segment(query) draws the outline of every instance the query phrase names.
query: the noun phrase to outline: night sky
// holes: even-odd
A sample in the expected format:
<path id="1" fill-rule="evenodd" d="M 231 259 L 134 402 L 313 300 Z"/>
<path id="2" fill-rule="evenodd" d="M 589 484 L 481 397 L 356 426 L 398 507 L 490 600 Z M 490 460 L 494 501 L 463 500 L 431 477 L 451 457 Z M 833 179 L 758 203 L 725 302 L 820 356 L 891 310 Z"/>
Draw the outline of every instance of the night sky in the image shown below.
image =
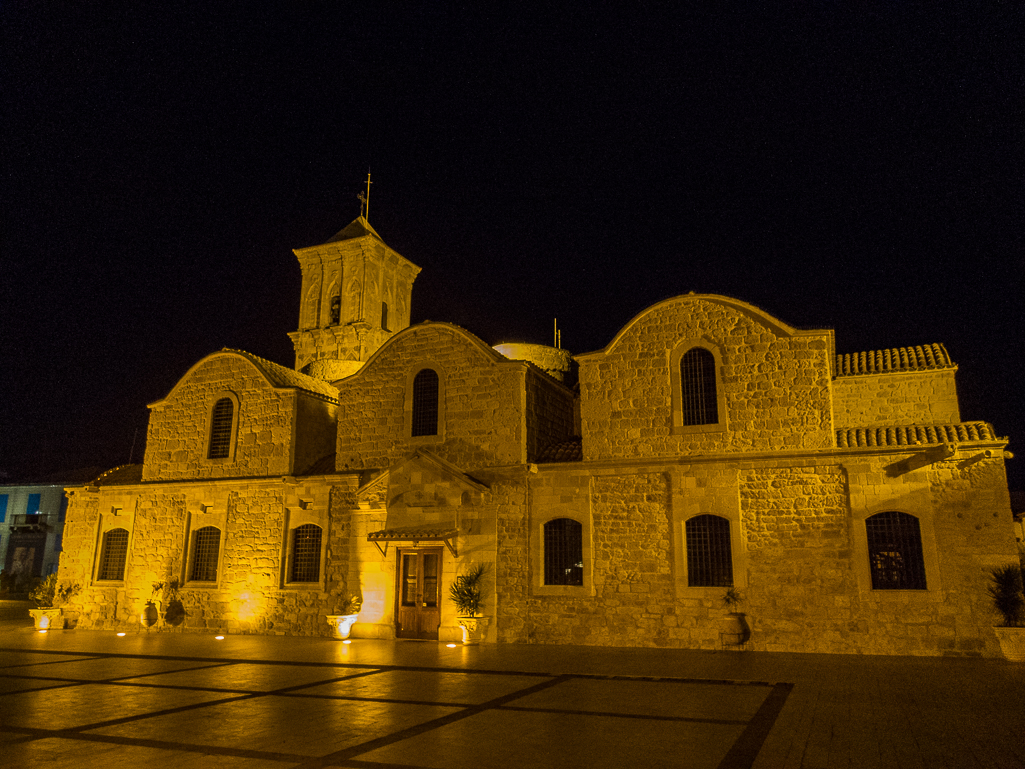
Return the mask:
<path id="1" fill-rule="evenodd" d="M 357 193 L 371 172 L 370 222 L 392 248 L 423 268 L 413 290 L 413 320 L 453 321 L 493 344 L 506 341 L 551 342 L 552 319 L 558 318 L 564 347 L 579 353 L 601 348 L 637 313 L 662 299 L 692 291 L 734 296 L 801 328 L 835 328 L 838 353 L 943 342 L 956 363 L 963 420 L 989 420 L 1020 456 L 1008 463 L 1012 489 L 1025 489 L 1025 361 L 1021 341 L 1025 207 L 1025 18 L 1019 2 L 945 13 L 933 4 L 747 3 L 684 4 L 674 13 L 569 3 L 564 10 L 482 10 L 478 4 L 422 3 L 383 13 L 372 3 L 134 4 L 116 11 L 103 4 L 0 1 L 0 402 L 0 472 L 11 478 L 84 466 L 113 466 L 142 456 L 148 403 L 162 398 L 197 359 L 223 347 L 241 348 L 291 367 L 301 276 L 292 249 L 321 243 L 361 213 Z"/>

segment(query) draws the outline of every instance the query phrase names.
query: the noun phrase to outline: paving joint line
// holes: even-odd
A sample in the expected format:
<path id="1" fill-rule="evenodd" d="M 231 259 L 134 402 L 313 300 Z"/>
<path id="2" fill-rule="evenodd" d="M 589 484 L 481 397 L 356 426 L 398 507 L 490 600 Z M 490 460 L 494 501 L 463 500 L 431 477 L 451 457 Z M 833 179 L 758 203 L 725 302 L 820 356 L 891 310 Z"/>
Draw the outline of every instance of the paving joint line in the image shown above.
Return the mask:
<path id="1" fill-rule="evenodd" d="M 338 765 L 338 762 L 347 760 L 363 754 L 451 724 L 523 697 L 552 687 L 569 680 L 571 676 L 557 676 L 524 689 L 501 696 L 480 704 L 419 724 L 392 733 L 303 763 L 300 769 L 320 769 L 326 766 Z"/>
<path id="2" fill-rule="evenodd" d="M 16 744 L 21 744 L 39 739 L 54 738 L 128 746 L 145 747 L 184 752 L 269 760 L 285 763 L 298 764 L 308 760 L 310 756 L 288 753 L 278 753 L 247 749 L 173 742 L 153 739 L 82 733 L 72 730 L 48 730 L 30 727 L 17 727 L 0 725 L 0 732 L 24 734 L 27 739 Z M 13 741 L 6 744 L 15 744 Z"/>

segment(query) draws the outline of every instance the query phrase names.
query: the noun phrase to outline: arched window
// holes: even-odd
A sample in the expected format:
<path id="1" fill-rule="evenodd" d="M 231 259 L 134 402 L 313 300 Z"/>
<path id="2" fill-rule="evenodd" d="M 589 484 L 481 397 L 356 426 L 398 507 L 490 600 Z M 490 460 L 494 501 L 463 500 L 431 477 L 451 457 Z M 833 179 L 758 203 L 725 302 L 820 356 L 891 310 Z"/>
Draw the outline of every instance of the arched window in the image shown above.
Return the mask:
<path id="1" fill-rule="evenodd" d="M 692 587 L 727 587 L 733 585 L 733 575 L 732 556 L 729 521 L 725 518 L 708 514 L 696 516 L 685 522 L 688 576 L 688 584 Z"/>
<path id="2" fill-rule="evenodd" d="M 222 398 L 216 402 L 212 413 L 208 459 L 215 459 L 226 458 L 230 455 L 234 410 L 234 404 L 230 398 Z"/>
<path id="3" fill-rule="evenodd" d="M 878 513 L 866 519 L 866 529 L 870 568 L 873 589 L 906 590 L 927 590 L 919 521 L 915 516 L 895 511 Z"/>
<path id="4" fill-rule="evenodd" d="M 413 382 L 412 401 L 412 415 L 411 436 L 432 436 L 438 434 L 438 405 L 439 383 L 438 375 L 433 369 L 425 368 L 418 372 Z"/>
<path id="5" fill-rule="evenodd" d="M 98 580 L 123 580 L 126 561 L 129 533 L 126 529 L 118 528 L 107 531 L 104 535 L 102 542 L 100 565 L 97 577 Z"/>
<path id="6" fill-rule="evenodd" d="M 544 585 L 583 585 L 582 525 L 573 519 L 561 518 L 552 520 L 544 524 Z"/>
<path id="7" fill-rule="evenodd" d="M 189 580 L 213 582 L 217 581 L 217 573 L 220 532 L 216 527 L 209 526 L 199 529 L 194 536 L 192 566 Z"/>
<path id="8" fill-rule="evenodd" d="M 330 325 L 338 325 L 340 322 L 341 299 L 339 295 L 336 295 L 331 298 L 330 305 Z"/>
<path id="9" fill-rule="evenodd" d="M 382 301 L 381 324 L 381 328 L 386 331 L 390 330 L 388 325 L 389 321 L 388 314 L 388 304 Z"/>
<path id="10" fill-rule="evenodd" d="M 293 533 L 290 582 L 317 582 L 319 578 L 319 572 L 322 531 L 320 527 L 314 524 L 306 524 L 296 528 Z"/>
<path id="11" fill-rule="evenodd" d="M 693 347 L 682 356 L 680 364 L 682 420 L 684 426 L 715 424 L 719 422 L 716 382 L 716 369 L 714 356 L 709 350 L 699 347 Z"/>

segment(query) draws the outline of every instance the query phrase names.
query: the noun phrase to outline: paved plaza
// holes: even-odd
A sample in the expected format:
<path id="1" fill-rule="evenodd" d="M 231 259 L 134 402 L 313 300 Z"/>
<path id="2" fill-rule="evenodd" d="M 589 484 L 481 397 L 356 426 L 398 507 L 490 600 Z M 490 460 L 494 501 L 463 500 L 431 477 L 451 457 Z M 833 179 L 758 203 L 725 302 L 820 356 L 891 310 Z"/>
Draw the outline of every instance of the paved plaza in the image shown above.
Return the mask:
<path id="1" fill-rule="evenodd" d="M 434 642 L 355 640 L 349 645 L 328 639 L 228 635 L 222 642 L 206 635 L 142 631 L 125 635 L 78 630 L 37 633 L 20 621 L 0 622 L 0 765 L 7 767 L 324 767 L 673 767 L 718 768 L 1025 767 L 1025 666 L 997 660 L 875 657 L 517 645 L 451 648 Z"/>

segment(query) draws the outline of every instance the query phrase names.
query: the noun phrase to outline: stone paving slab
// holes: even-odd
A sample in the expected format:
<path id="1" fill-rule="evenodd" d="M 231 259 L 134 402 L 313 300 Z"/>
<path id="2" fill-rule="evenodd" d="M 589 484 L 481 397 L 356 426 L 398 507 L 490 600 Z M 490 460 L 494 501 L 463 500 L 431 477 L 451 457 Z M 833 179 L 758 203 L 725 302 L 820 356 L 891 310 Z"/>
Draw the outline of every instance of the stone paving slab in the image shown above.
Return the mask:
<path id="1" fill-rule="evenodd" d="M 135 721 L 121 725 L 93 730 L 96 734 L 137 739 L 186 743 L 190 746 L 240 747 L 253 752 L 313 757 L 329 754 L 451 713 L 455 709 L 437 706 L 305 698 L 268 696 L 259 698 L 214 704 L 208 707 Z"/>
<path id="2" fill-rule="evenodd" d="M 655 769 L 716 769 L 743 731 L 743 725 L 675 724 L 669 729 L 666 722 L 569 714 L 490 710 L 402 742 L 361 755 L 363 761 L 401 764 L 412 756 L 418 756 L 417 766 L 445 769 L 453 767 L 474 767 L 480 769 L 547 766 L 568 768 L 611 769 L 633 766 Z M 481 735 L 507 735 L 497 749 L 491 740 Z"/>
<path id="3" fill-rule="evenodd" d="M 136 683 L 156 686 L 191 687 L 244 692 L 269 692 L 292 687 L 305 686 L 347 677 L 365 675 L 366 670 L 338 667 L 308 667 L 297 665 L 263 665 L 251 663 L 211 664 L 204 667 L 172 672 L 164 672 L 137 678 L 127 678 L 122 681 L 127 684 Z"/>
<path id="4" fill-rule="evenodd" d="M 420 671 L 397 670 L 393 671 L 378 671 L 372 674 L 308 688 L 294 692 L 300 696 L 327 696 L 459 705 L 464 707 L 479 704 L 546 680 L 535 676 L 521 676 L 466 672 L 438 671 L 427 677 Z"/>
<path id="5" fill-rule="evenodd" d="M 449 648 L 442 644 L 357 639 L 351 646 L 320 638 L 231 637 L 220 642 L 203 635 L 141 634 L 116 639 L 109 633 L 74 631 L 45 634 L 0 631 L 0 763 L 4 766 L 149 766 L 456 767 L 689 766 L 725 769 L 802 769 L 896 767 L 1019 769 L 1025 768 L 1025 665 L 982 659 L 911 658 L 492 645 Z M 24 682 L 56 687 L 45 690 L 23 689 Z"/>

